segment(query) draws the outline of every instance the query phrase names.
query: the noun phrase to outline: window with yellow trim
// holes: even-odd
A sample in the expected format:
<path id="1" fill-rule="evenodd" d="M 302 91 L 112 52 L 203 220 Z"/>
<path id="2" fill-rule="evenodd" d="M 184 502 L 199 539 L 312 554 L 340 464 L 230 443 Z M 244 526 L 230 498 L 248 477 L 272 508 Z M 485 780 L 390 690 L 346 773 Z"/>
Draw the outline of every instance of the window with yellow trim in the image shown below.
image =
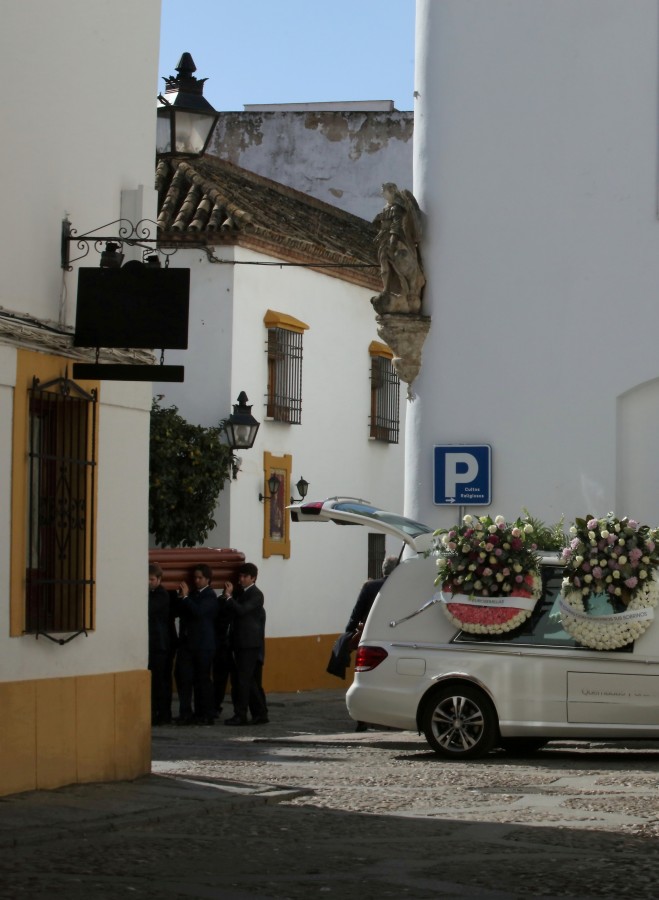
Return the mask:
<path id="1" fill-rule="evenodd" d="M 267 558 L 274 555 L 280 555 L 287 559 L 290 555 L 290 517 L 287 513 L 286 508 L 289 503 L 291 478 L 292 458 L 290 454 L 275 456 L 266 451 L 264 455 L 264 524 L 263 557 Z M 277 480 L 278 486 L 274 493 L 270 493 L 268 482 L 273 474 Z"/>
<path id="2" fill-rule="evenodd" d="M 25 358 L 19 360 L 19 372 L 15 397 L 15 481 L 25 488 L 16 491 L 13 504 L 12 543 L 12 634 L 21 633 L 43 635 L 86 632 L 94 626 L 94 552 L 96 477 L 96 440 L 98 391 L 70 380 L 67 373 L 45 380 L 34 374 L 26 391 L 20 390 L 25 383 Z M 34 361 L 38 370 L 44 368 L 43 359 Z M 17 463 L 22 458 L 26 460 L 27 471 Z"/>
<path id="3" fill-rule="evenodd" d="M 398 443 L 399 437 L 400 381 L 393 365 L 393 352 L 384 344 L 374 341 L 368 346 L 371 362 L 370 380 L 371 384 L 370 399 L 370 439 L 391 443 Z"/>
<path id="4" fill-rule="evenodd" d="M 266 400 L 266 416 L 272 420 L 292 424 L 301 424 L 302 394 L 303 333 L 308 327 L 305 323 L 285 314 L 268 310 L 264 318 L 267 331 L 267 340 L 266 345 L 268 378 Z"/>

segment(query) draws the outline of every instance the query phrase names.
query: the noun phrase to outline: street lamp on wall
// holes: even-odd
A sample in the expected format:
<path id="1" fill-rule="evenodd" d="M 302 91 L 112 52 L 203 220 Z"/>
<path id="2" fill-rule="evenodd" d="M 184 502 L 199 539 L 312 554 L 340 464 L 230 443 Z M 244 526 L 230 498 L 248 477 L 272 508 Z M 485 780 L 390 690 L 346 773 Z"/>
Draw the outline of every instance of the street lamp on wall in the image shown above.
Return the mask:
<path id="1" fill-rule="evenodd" d="M 197 70 L 191 55 L 187 52 L 182 54 L 176 69 L 178 75 L 165 78 L 165 93 L 158 95 L 156 150 L 158 156 L 184 156 L 193 157 L 203 155 L 207 147 L 218 119 L 219 114 L 203 96 L 203 86 L 206 79 L 197 79 L 193 73 Z"/>
<path id="2" fill-rule="evenodd" d="M 295 486 L 299 495 L 299 498 L 290 497 L 290 504 L 301 502 L 304 500 L 308 492 L 309 487 L 309 483 L 302 476 L 298 481 Z"/>
<path id="3" fill-rule="evenodd" d="M 233 405 L 233 412 L 224 423 L 224 428 L 229 446 L 232 451 L 249 449 L 253 446 L 260 424 L 251 413 L 252 406 L 247 403 L 248 399 L 245 392 L 241 391 L 238 397 L 238 402 Z"/>
<path id="4" fill-rule="evenodd" d="M 272 500 L 278 492 L 280 485 L 280 480 L 277 475 L 273 473 L 268 479 L 267 483 L 269 492 L 269 497 L 259 492 L 259 501 L 264 502 Z"/>

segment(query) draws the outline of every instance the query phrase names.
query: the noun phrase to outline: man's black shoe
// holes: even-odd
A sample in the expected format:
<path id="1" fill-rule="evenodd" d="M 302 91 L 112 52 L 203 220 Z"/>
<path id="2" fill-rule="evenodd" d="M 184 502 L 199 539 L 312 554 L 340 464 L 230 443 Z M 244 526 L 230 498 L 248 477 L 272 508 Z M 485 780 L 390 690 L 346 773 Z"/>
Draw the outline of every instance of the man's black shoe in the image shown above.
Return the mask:
<path id="1" fill-rule="evenodd" d="M 174 723 L 178 726 L 190 726 L 194 724 L 194 719 L 190 716 L 179 716 L 178 718 L 174 719 Z"/>
<path id="2" fill-rule="evenodd" d="M 368 730 L 368 724 L 364 722 L 358 721 L 355 730 L 355 732 L 364 732 Z"/>
<path id="3" fill-rule="evenodd" d="M 241 716 L 235 715 L 230 718 L 225 720 L 225 725 L 234 726 L 242 726 L 248 724 L 247 718 Z"/>
<path id="4" fill-rule="evenodd" d="M 251 720 L 251 725 L 263 725 L 269 723 L 269 718 L 266 716 L 259 716 Z"/>

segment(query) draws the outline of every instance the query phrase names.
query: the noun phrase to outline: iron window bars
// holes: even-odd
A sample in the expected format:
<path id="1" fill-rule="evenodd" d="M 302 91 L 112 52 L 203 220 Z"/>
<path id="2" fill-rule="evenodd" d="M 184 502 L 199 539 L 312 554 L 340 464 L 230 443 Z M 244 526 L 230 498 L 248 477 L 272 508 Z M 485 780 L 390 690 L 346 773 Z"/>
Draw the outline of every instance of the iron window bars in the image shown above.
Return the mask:
<path id="1" fill-rule="evenodd" d="M 390 358 L 373 355 L 371 359 L 371 397 L 370 438 L 390 443 L 398 443 L 399 437 L 399 403 L 400 381 Z"/>
<path id="2" fill-rule="evenodd" d="M 301 424 L 302 388 L 302 334 L 291 330 L 276 327 L 268 329 L 267 342 L 268 375 L 267 398 L 267 416 L 273 420 L 294 424 Z"/>
<path id="3" fill-rule="evenodd" d="M 386 539 L 384 534 L 378 533 L 368 533 L 368 572 L 367 577 L 370 579 L 378 579 L 382 577 L 382 565 L 385 558 L 386 548 L 385 543 Z"/>
<path id="4" fill-rule="evenodd" d="M 26 633 L 45 636 L 61 645 L 94 627 L 94 584 L 93 580 L 96 458 L 96 390 L 88 393 L 65 376 L 42 384 L 36 376 L 29 391 L 29 463 L 26 580 Z M 56 638 L 50 635 L 69 632 L 69 636 Z"/>

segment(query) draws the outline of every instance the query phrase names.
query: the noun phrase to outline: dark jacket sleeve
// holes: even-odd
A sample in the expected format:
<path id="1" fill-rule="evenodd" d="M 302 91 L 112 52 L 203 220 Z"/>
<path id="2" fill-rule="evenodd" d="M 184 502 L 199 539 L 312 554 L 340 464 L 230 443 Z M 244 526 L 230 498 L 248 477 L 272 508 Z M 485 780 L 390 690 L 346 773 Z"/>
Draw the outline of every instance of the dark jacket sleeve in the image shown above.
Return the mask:
<path id="1" fill-rule="evenodd" d="M 148 606 L 149 640 L 149 652 L 165 652 L 169 651 L 170 639 L 169 626 L 170 604 L 169 595 L 165 588 L 160 585 L 154 590 L 149 592 Z"/>
<path id="2" fill-rule="evenodd" d="M 216 638 L 220 641 L 226 641 L 233 614 L 228 604 L 228 598 L 223 594 L 218 597 L 218 612 L 215 621 Z"/>
<path id="3" fill-rule="evenodd" d="M 359 594 L 356 602 L 345 629 L 347 633 L 355 630 L 360 622 L 364 623 L 380 589 L 384 583 L 385 579 L 374 579 L 364 583 Z"/>
<path id="4" fill-rule="evenodd" d="M 263 593 L 254 586 L 245 591 L 237 590 L 235 596 L 227 600 L 227 608 L 232 617 L 230 633 L 230 642 L 234 650 L 245 648 L 264 647 L 266 614 Z"/>
<path id="5" fill-rule="evenodd" d="M 232 595 L 227 601 L 227 607 L 231 615 L 240 618 L 247 616 L 264 607 L 264 595 L 260 590 L 254 586 L 247 591 L 239 594 L 234 598 Z"/>
<path id="6" fill-rule="evenodd" d="M 218 607 L 217 596 L 211 588 L 206 588 L 200 592 L 194 592 L 180 600 L 180 624 L 179 643 L 180 647 L 186 646 L 195 651 L 215 650 L 215 619 L 217 615 Z"/>
<path id="7" fill-rule="evenodd" d="M 218 606 L 217 597 L 214 591 L 210 589 L 206 589 L 200 593 L 194 592 L 186 597 L 181 598 L 180 602 L 182 610 L 191 618 L 195 619 L 210 618 L 214 619 L 217 614 Z"/>

